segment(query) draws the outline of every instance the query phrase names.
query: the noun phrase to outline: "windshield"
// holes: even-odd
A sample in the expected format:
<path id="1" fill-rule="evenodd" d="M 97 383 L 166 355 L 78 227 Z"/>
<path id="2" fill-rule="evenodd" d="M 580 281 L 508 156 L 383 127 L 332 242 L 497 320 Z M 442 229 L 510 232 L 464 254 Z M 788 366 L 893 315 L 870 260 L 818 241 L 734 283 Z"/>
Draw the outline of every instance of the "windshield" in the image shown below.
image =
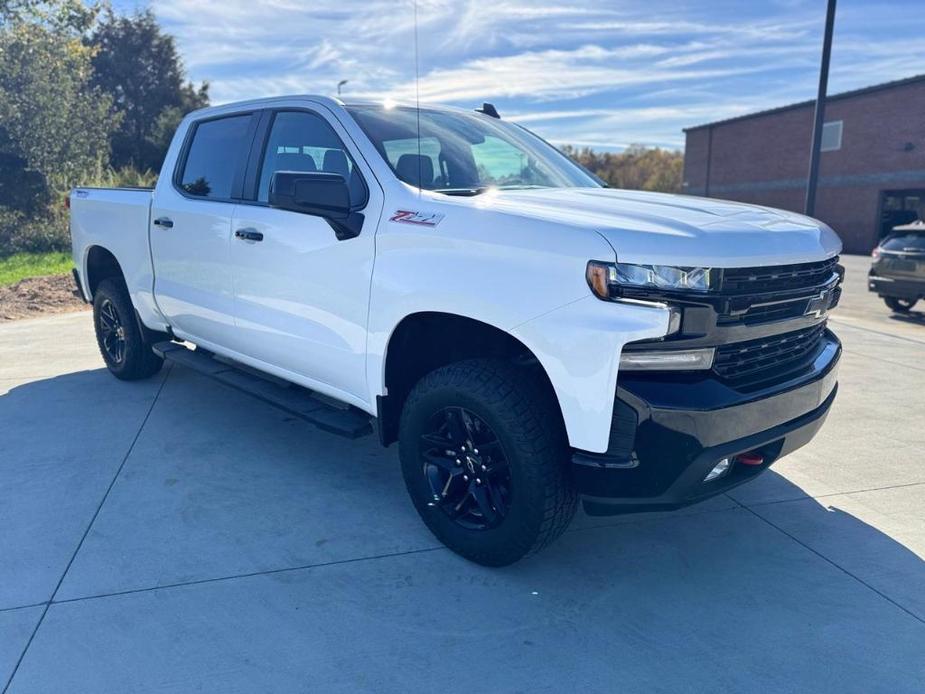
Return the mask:
<path id="1" fill-rule="evenodd" d="M 418 111 L 408 107 L 350 106 L 348 110 L 401 181 L 419 187 L 447 194 L 475 195 L 489 188 L 504 189 L 582 187 L 601 187 L 595 179 L 549 144 L 520 127 L 483 114 L 420 109 L 420 143 L 418 139 Z"/>

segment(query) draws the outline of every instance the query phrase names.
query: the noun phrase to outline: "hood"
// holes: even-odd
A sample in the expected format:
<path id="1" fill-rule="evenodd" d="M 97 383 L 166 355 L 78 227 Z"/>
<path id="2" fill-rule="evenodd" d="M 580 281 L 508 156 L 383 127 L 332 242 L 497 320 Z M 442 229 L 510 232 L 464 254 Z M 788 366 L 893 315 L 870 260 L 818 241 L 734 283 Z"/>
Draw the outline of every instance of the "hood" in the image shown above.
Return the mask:
<path id="1" fill-rule="evenodd" d="M 620 262 L 711 267 L 744 267 L 812 262 L 826 259 L 841 252 L 841 240 L 827 225 L 817 220 L 791 212 L 736 202 L 691 196 L 600 188 L 562 188 L 498 191 L 474 198 L 479 205 L 501 212 L 593 229 L 602 235 L 614 249 Z"/>

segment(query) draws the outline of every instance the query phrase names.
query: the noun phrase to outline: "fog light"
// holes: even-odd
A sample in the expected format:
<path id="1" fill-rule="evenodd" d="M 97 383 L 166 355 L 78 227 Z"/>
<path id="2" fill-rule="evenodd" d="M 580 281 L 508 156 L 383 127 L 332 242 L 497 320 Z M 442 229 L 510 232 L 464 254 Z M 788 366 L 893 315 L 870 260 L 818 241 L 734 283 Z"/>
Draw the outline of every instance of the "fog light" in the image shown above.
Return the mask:
<path id="1" fill-rule="evenodd" d="M 727 473 L 730 467 L 730 462 L 729 458 L 724 458 L 718 462 L 710 472 L 706 476 L 702 482 L 708 482 L 718 478 Z"/>

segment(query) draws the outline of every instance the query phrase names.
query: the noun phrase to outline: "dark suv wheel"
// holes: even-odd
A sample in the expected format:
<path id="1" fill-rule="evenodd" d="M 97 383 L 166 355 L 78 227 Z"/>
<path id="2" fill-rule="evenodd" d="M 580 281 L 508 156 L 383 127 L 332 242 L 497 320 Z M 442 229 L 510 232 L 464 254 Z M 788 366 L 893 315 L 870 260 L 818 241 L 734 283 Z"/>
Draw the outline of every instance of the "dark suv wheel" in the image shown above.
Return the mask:
<path id="1" fill-rule="evenodd" d="M 93 302 L 94 326 L 99 349 L 109 371 L 118 378 L 124 380 L 137 380 L 152 376 L 162 368 L 163 360 L 152 351 L 151 345 L 147 343 L 136 319 L 130 297 L 124 283 L 117 279 L 102 280 L 94 293 Z"/>
<path id="2" fill-rule="evenodd" d="M 568 469 L 569 450 L 562 420 L 552 396 L 530 372 L 501 360 L 477 359 L 455 363 L 431 372 L 416 385 L 404 405 L 400 425 L 400 455 L 405 483 L 419 514 L 435 536 L 456 553 L 483 565 L 504 566 L 545 547 L 565 531 L 576 510 L 577 497 Z"/>
<path id="3" fill-rule="evenodd" d="M 891 297 L 884 297 L 884 300 L 887 306 L 893 311 L 901 313 L 907 313 L 914 307 L 918 300 L 902 299 Z"/>

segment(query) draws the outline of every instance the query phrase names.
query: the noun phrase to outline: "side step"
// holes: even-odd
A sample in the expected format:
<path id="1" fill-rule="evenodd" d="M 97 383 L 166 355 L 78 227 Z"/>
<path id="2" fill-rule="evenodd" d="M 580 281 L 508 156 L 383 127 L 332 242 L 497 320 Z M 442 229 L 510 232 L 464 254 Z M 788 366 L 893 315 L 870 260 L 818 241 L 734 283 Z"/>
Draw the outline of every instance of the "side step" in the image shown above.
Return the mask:
<path id="1" fill-rule="evenodd" d="M 371 416 L 352 406 L 336 403 L 320 394 L 271 376 L 261 374 L 245 366 L 221 360 L 204 351 L 192 350 L 178 343 L 167 341 L 154 344 L 153 351 L 166 360 L 184 366 L 237 390 L 244 392 L 313 424 L 323 430 L 353 439 L 372 433 Z"/>

